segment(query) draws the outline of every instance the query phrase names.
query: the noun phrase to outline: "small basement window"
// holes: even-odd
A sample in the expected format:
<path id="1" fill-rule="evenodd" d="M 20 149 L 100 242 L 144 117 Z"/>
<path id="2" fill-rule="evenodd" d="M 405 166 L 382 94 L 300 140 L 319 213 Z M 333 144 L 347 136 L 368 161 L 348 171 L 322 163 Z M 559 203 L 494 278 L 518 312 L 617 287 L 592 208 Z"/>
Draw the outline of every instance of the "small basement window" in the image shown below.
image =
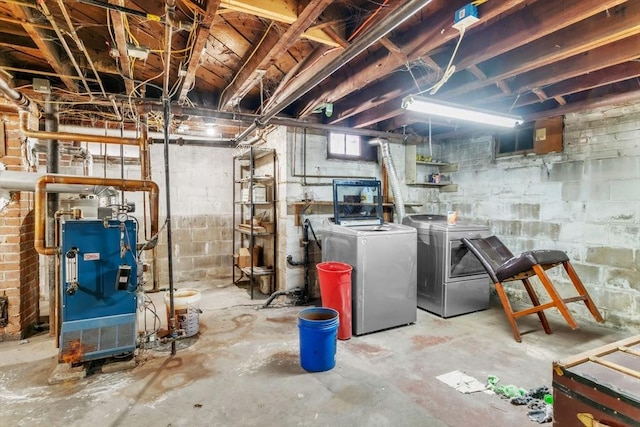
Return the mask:
<path id="1" fill-rule="evenodd" d="M 534 122 L 529 122 L 507 131 L 498 132 L 495 136 L 496 143 L 495 148 L 495 153 L 496 157 L 505 156 L 515 154 L 524 154 L 533 152 L 534 148 Z"/>
<path id="2" fill-rule="evenodd" d="M 377 161 L 377 147 L 368 143 L 368 139 L 357 135 L 335 132 L 329 132 L 327 137 L 328 141 L 327 146 L 327 158 L 332 159 L 352 160 Z"/>
<path id="3" fill-rule="evenodd" d="M 513 129 L 501 132 L 495 135 L 495 157 L 507 156 L 514 154 L 523 154 L 534 153 L 539 155 L 553 152 L 560 153 L 563 151 L 563 136 L 564 120 L 563 116 L 557 116 L 555 117 L 546 118 L 533 122 L 528 122 Z"/>

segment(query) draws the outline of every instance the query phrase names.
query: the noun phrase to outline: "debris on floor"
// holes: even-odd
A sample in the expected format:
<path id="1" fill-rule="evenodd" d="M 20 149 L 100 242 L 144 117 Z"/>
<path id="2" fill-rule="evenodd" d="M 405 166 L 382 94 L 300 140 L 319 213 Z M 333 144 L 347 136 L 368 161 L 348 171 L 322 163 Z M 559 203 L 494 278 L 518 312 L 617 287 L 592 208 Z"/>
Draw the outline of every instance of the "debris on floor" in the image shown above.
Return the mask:
<path id="1" fill-rule="evenodd" d="M 513 385 L 498 386 L 500 379 L 494 375 L 489 375 L 486 387 L 505 399 L 509 399 L 510 403 L 516 405 L 526 405 L 530 410 L 527 414 L 530 420 L 535 421 L 541 424 L 551 422 L 553 417 L 553 397 L 548 387 L 543 385 L 528 391 L 524 388 Z"/>
<path id="2" fill-rule="evenodd" d="M 450 386 L 460 392 L 466 394 L 481 391 L 487 392 L 487 386 L 476 379 L 458 370 L 456 370 L 435 377 L 440 381 Z"/>
<path id="3" fill-rule="evenodd" d="M 490 389 L 495 393 L 503 398 L 511 398 L 523 396 L 527 393 L 525 389 L 518 387 L 514 385 L 509 385 L 499 386 L 500 379 L 494 375 L 489 375 L 487 381 L 486 388 Z"/>

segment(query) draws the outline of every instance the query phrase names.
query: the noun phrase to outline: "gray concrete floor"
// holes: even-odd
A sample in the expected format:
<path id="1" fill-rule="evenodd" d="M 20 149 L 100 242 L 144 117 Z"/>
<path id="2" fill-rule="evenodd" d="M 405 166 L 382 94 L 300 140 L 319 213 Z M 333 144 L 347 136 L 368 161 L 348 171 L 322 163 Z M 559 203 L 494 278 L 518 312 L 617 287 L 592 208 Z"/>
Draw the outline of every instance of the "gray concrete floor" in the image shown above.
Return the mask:
<path id="1" fill-rule="evenodd" d="M 440 375 L 458 369 L 484 383 L 489 373 L 498 376 L 502 385 L 513 384 L 527 389 L 551 384 L 553 361 L 634 335 L 583 320 L 579 331 L 571 331 L 557 315 L 550 318 L 554 334 L 546 336 L 534 317 L 520 319 L 524 342 L 516 343 L 500 306 L 495 304 L 488 310 L 445 320 L 419 309 L 416 324 L 338 342 L 336 367 L 328 372 L 307 373 L 299 365 L 297 314 L 303 307 L 286 306 L 277 299 L 272 308 L 258 309 L 264 301 L 250 300 L 246 291 L 224 281 L 185 283 L 178 287 L 198 287 L 202 293 L 199 335 L 178 344 L 177 355 L 171 356 L 167 348 L 141 351 L 136 368 L 125 371 L 93 374 L 81 380 L 48 386 L 48 379 L 57 365 L 57 349 L 48 334 L 31 337 L 25 342 L 0 342 L 0 426 L 217 426 L 503 426 L 538 425 L 526 417 L 527 408 L 513 405 L 497 396 L 482 392 L 463 394 L 436 379 Z M 161 318 L 166 318 L 163 294 L 152 294 Z"/>

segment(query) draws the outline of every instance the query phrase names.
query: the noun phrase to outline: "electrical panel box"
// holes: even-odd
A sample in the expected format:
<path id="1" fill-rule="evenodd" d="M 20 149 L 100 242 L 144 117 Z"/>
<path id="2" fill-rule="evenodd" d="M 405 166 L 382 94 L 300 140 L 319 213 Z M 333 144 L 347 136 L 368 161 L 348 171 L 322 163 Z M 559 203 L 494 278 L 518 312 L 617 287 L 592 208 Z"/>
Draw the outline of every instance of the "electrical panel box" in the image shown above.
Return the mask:
<path id="1" fill-rule="evenodd" d="M 454 23 L 453 27 L 461 31 L 462 31 L 471 25 L 479 20 L 477 7 L 470 3 L 462 8 L 457 10 L 454 17 Z"/>

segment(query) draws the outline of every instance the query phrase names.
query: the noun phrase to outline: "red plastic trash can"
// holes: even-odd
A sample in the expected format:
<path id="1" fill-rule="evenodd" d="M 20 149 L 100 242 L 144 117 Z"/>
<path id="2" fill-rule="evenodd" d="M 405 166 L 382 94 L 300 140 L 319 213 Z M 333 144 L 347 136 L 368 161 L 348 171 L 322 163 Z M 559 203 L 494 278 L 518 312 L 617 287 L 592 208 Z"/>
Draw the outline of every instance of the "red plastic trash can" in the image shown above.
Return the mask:
<path id="1" fill-rule="evenodd" d="M 336 310 L 339 314 L 339 322 L 337 338 L 341 340 L 346 340 L 351 338 L 352 334 L 352 282 L 351 278 L 352 268 L 349 264 L 338 262 L 323 262 L 317 264 L 318 278 L 320 287 L 322 306 Z"/>

